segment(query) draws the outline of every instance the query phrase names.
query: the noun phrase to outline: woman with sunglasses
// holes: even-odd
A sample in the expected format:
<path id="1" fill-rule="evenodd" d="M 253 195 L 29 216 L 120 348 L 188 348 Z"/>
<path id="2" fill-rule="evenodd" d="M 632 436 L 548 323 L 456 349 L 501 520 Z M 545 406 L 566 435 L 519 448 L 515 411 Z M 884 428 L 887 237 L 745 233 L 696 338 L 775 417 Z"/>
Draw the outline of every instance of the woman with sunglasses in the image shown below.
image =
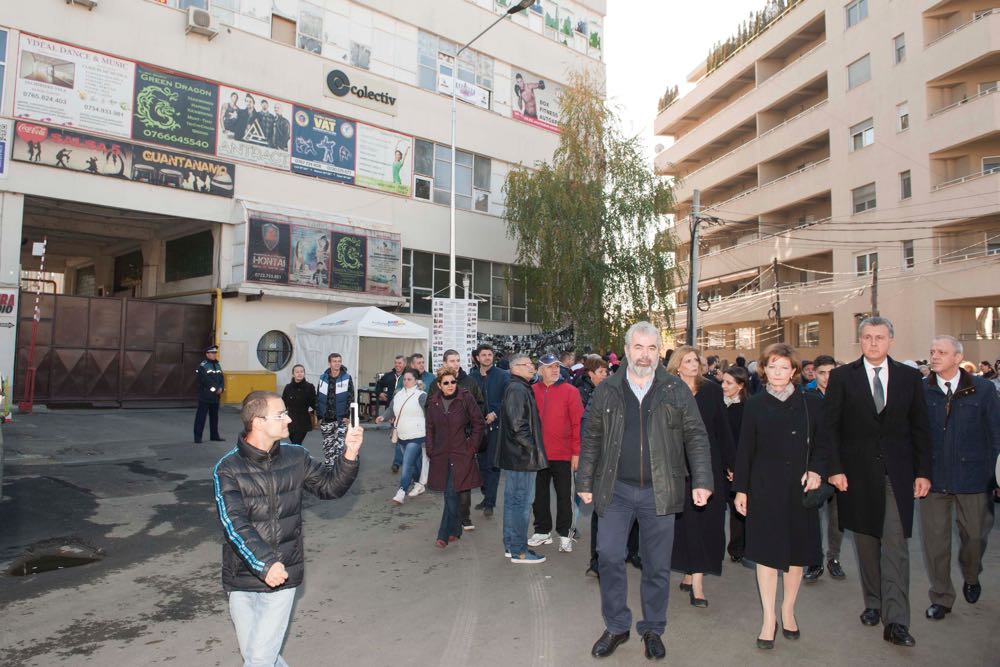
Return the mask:
<path id="1" fill-rule="evenodd" d="M 460 505 L 469 506 L 471 497 L 470 490 L 482 484 L 476 457 L 485 424 L 481 411 L 471 393 L 458 385 L 457 371 L 446 366 L 437 370 L 436 381 L 439 390 L 427 401 L 425 417 L 426 451 L 431 465 L 426 485 L 431 490 L 445 493 L 445 504 L 436 542 L 440 549 L 460 538 L 463 530 L 460 519 Z"/>
<path id="2" fill-rule="evenodd" d="M 409 497 L 415 497 L 424 492 L 424 485 L 418 481 L 421 471 L 422 450 L 425 443 L 425 407 L 427 396 L 418 386 L 419 372 L 413 368 L 406 368 L 402 374 L 402 388 L 395 392 L 391 401 L 384 414 L 376 418 L 376 423 L 390 420 L 395 431 L 398 445 L 403 450 L 403 462 L 401 470 L 399 487 L 391 501 L 397 505 L 402 505 L 409 490 Z M 413 482 L 413 490 L 409 489 Z"/>

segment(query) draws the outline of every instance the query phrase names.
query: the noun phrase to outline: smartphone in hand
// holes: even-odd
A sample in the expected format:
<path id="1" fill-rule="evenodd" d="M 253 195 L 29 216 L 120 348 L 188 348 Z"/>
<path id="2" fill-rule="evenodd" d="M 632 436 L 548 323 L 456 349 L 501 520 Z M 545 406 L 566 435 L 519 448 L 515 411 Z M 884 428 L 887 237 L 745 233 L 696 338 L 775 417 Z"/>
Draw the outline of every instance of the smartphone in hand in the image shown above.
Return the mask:
<path id="1" fill-rule="evenodd" d="M 357 402 L 352 402 L 350 405 L 350 424 L 352 428 L 357 428 L 359 425 L 359 407 Z"/>

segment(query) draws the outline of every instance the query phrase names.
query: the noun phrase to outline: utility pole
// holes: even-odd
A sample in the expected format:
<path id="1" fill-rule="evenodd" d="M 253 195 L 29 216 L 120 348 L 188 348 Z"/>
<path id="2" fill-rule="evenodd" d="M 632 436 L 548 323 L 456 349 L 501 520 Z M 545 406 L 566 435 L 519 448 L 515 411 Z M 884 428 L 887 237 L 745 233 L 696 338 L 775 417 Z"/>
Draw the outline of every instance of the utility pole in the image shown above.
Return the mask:
<path id="1" fill-rule="evenodd" d="M 775 257 L 773 261 L 772 270 L 774 281 L 774 287 L 775 297 L 774 310 L 778 336 L 777 341 L 781 343 L 785 343 L 784 328 L 781 314 L 780 291 L 780 284 L 777 258 Z"/>
<path id="2" fill-rule="evenodd" d="M 700 221 L 700 190 L 694 189 L 692 196 L 692 208 L 689 225 L 691 240 L 689 259 L 689 281 L 687 305 L 687 343 L 692 346 L 696 346 L 697 337 L 696 333 L 696 317 L 698 298 L 697 280 L 698 274 L 697 264 L 698 252 L 698 228 Z"/>
<path id="3" fill-rule="evenodd" d="M 872 265 L 871 301 L 871 316 L 879 316 L 878 305 L 878 261 L 876 257 Z"/>

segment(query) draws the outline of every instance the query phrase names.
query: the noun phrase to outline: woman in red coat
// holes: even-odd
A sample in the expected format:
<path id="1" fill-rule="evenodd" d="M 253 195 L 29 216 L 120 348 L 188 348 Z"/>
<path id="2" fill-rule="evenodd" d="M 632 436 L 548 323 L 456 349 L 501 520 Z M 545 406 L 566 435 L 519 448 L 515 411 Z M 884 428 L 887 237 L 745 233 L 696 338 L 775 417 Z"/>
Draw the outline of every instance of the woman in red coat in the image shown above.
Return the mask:
<path id="1" fill-rule="evenodd" d="M 425 413 L 426 425 L 426 452 L 430 462 L 427 486 L 430 490 L 444 492 L 445 504 L 436 544 L 440 549 L 460 538 L 462 531 L 459 512 L 460 502 L 468 503 L 471 489 L 482 485 L 476 457 L 485 423 L 480 409 L 470 391 L 458 387 L 456 371 L 444 366 L 437 373 L 436 381 L 440 390 L 427 401 Z"/>

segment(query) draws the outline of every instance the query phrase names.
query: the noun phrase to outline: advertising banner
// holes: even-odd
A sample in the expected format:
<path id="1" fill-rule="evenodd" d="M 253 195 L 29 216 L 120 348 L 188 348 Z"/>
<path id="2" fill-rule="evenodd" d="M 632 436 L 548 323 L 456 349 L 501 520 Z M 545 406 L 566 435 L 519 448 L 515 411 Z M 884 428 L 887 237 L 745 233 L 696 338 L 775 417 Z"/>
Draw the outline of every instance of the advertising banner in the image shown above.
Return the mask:
<path id="1" fill-rule="evenodd" d="M 435 298 L 432 301 L 432 319 L 431 354 L 434 368 L 440 368 L 443 364 L 443 354 L 445 350 L 453 349 L 459 352 L 462 366 L 469 367 L 472 362 L 472 354 L 477 344 L 478 312 L 478 302 L 474 299 L 457 299 Z"/>
<path id="2" fill-rule="evenodd" d="M 490 109 L 490 91 L 475 84 L 459 79 L 457 81 L 457 89 L 455 93 L 457 98 L 484 109 Z M 455 57 L 439 51 L 438 58 L 438 92 L 448 95 L 452 95 L 452 86 L 454 78 L 454 67 Z"/>
<path id="3" fill-rule="evenodd" d="M 246 269 L 248 281 L 280 284 L 287 284 L 289 277 L 290 225 L 250 217 L 247 226 L 248 237 L 247 242 L 248 261 Z"/>
<path id="4" fill-rule="evenodd" d="M 153 143 L 170 147 L 210 154 L 214 154 L 216 150 L 216 127 L 218 87 L 214 84 L 152 69 L 138 64 L 136 71 L 132 124 L 132 138 L 137 141 Z"/>
<path id="5" fill-rule="evenodd" d="M 412 171 L 412 137 L 367 125 L 357 122 L 357 140 L 356 185 L 407 196 L 411 195 Z"/>
<path id="6" fill-rule="evenodd" d="M 16 117 L 126 137 L 131 135 L 132 96 L 136 67 L 135 63 L 71 46 L 21 33 L 19 67 L 13 112 Z"/>
<path id="7" fill-rule="evenodd" d="M 14 122 L 6 119 L 0 119 L 0 178 L 6 178 L 8 174 L 11 155 L 14 132 Z"/>
<path id="8" fill-rule="evenodd" d="M 366 283 L 366 265 L 367 261 L 366 236 L 344 233 L 336 231 L 332 234 L 333 267 L 331 274 L 331 287 L 334 289 L 364 292 Z"/>
<path id="9" fill-rule="evenodd" d="M 327 288 L 330 283 L 330 234 L 326 230 L 303 226 L 292 225 L 292 262 L 289 282 L 293 284 Z"/>
<path id="10" fill-rule="evenodd" d="M 355 180 L 356 126 L 353 121 L 295 106 L 292 142 L 292 171 L 296 173 L 328 179 L 352 185 Z"/>
<path id="11" fill-rule="evenodd" d="M 401 283 L 399 271 L 401 264 L 401 242 L 397 239 L 374 236 L 368 239 L 367 278 L 365 290 L 370 293 L 394 296 L 401 296 Z"/>
<path id="12" fill-rule="evenodd" d="M 132 180 L 157 185 L 230 198 L 234 197 L 235 169 L 233 164 L 198 156 L 185 155 L 163 149 L 135 145 L 133 151 Z"/>
<path id="13" fill-rule="evenodd" d="M 292 108 L 290 104 L 254 93 L 220 85 L 219 92 L 220 106 L 216 131 L 218 139 L 217 155 L 262 166 L 288 170 L 290 163 Z"/>
<path id="14" fill-rule="evenodd" d="M 14 135 L 13 160 L 49 166 L 67 170 L 130 180 L 132 171 L 132 145 L 127 142 L 102 138 L 70 130 L 59 129 L 18 121 Z"/>
<path id="15" fill-rule="evenodd" d="M 513 70 L 512 115 L 514 119 L 531 124 L 550 131 L 559 132 L 560 99 L 562 88 L 559 84 L 548 82 L 532 74 L 523 71 Z"/>

